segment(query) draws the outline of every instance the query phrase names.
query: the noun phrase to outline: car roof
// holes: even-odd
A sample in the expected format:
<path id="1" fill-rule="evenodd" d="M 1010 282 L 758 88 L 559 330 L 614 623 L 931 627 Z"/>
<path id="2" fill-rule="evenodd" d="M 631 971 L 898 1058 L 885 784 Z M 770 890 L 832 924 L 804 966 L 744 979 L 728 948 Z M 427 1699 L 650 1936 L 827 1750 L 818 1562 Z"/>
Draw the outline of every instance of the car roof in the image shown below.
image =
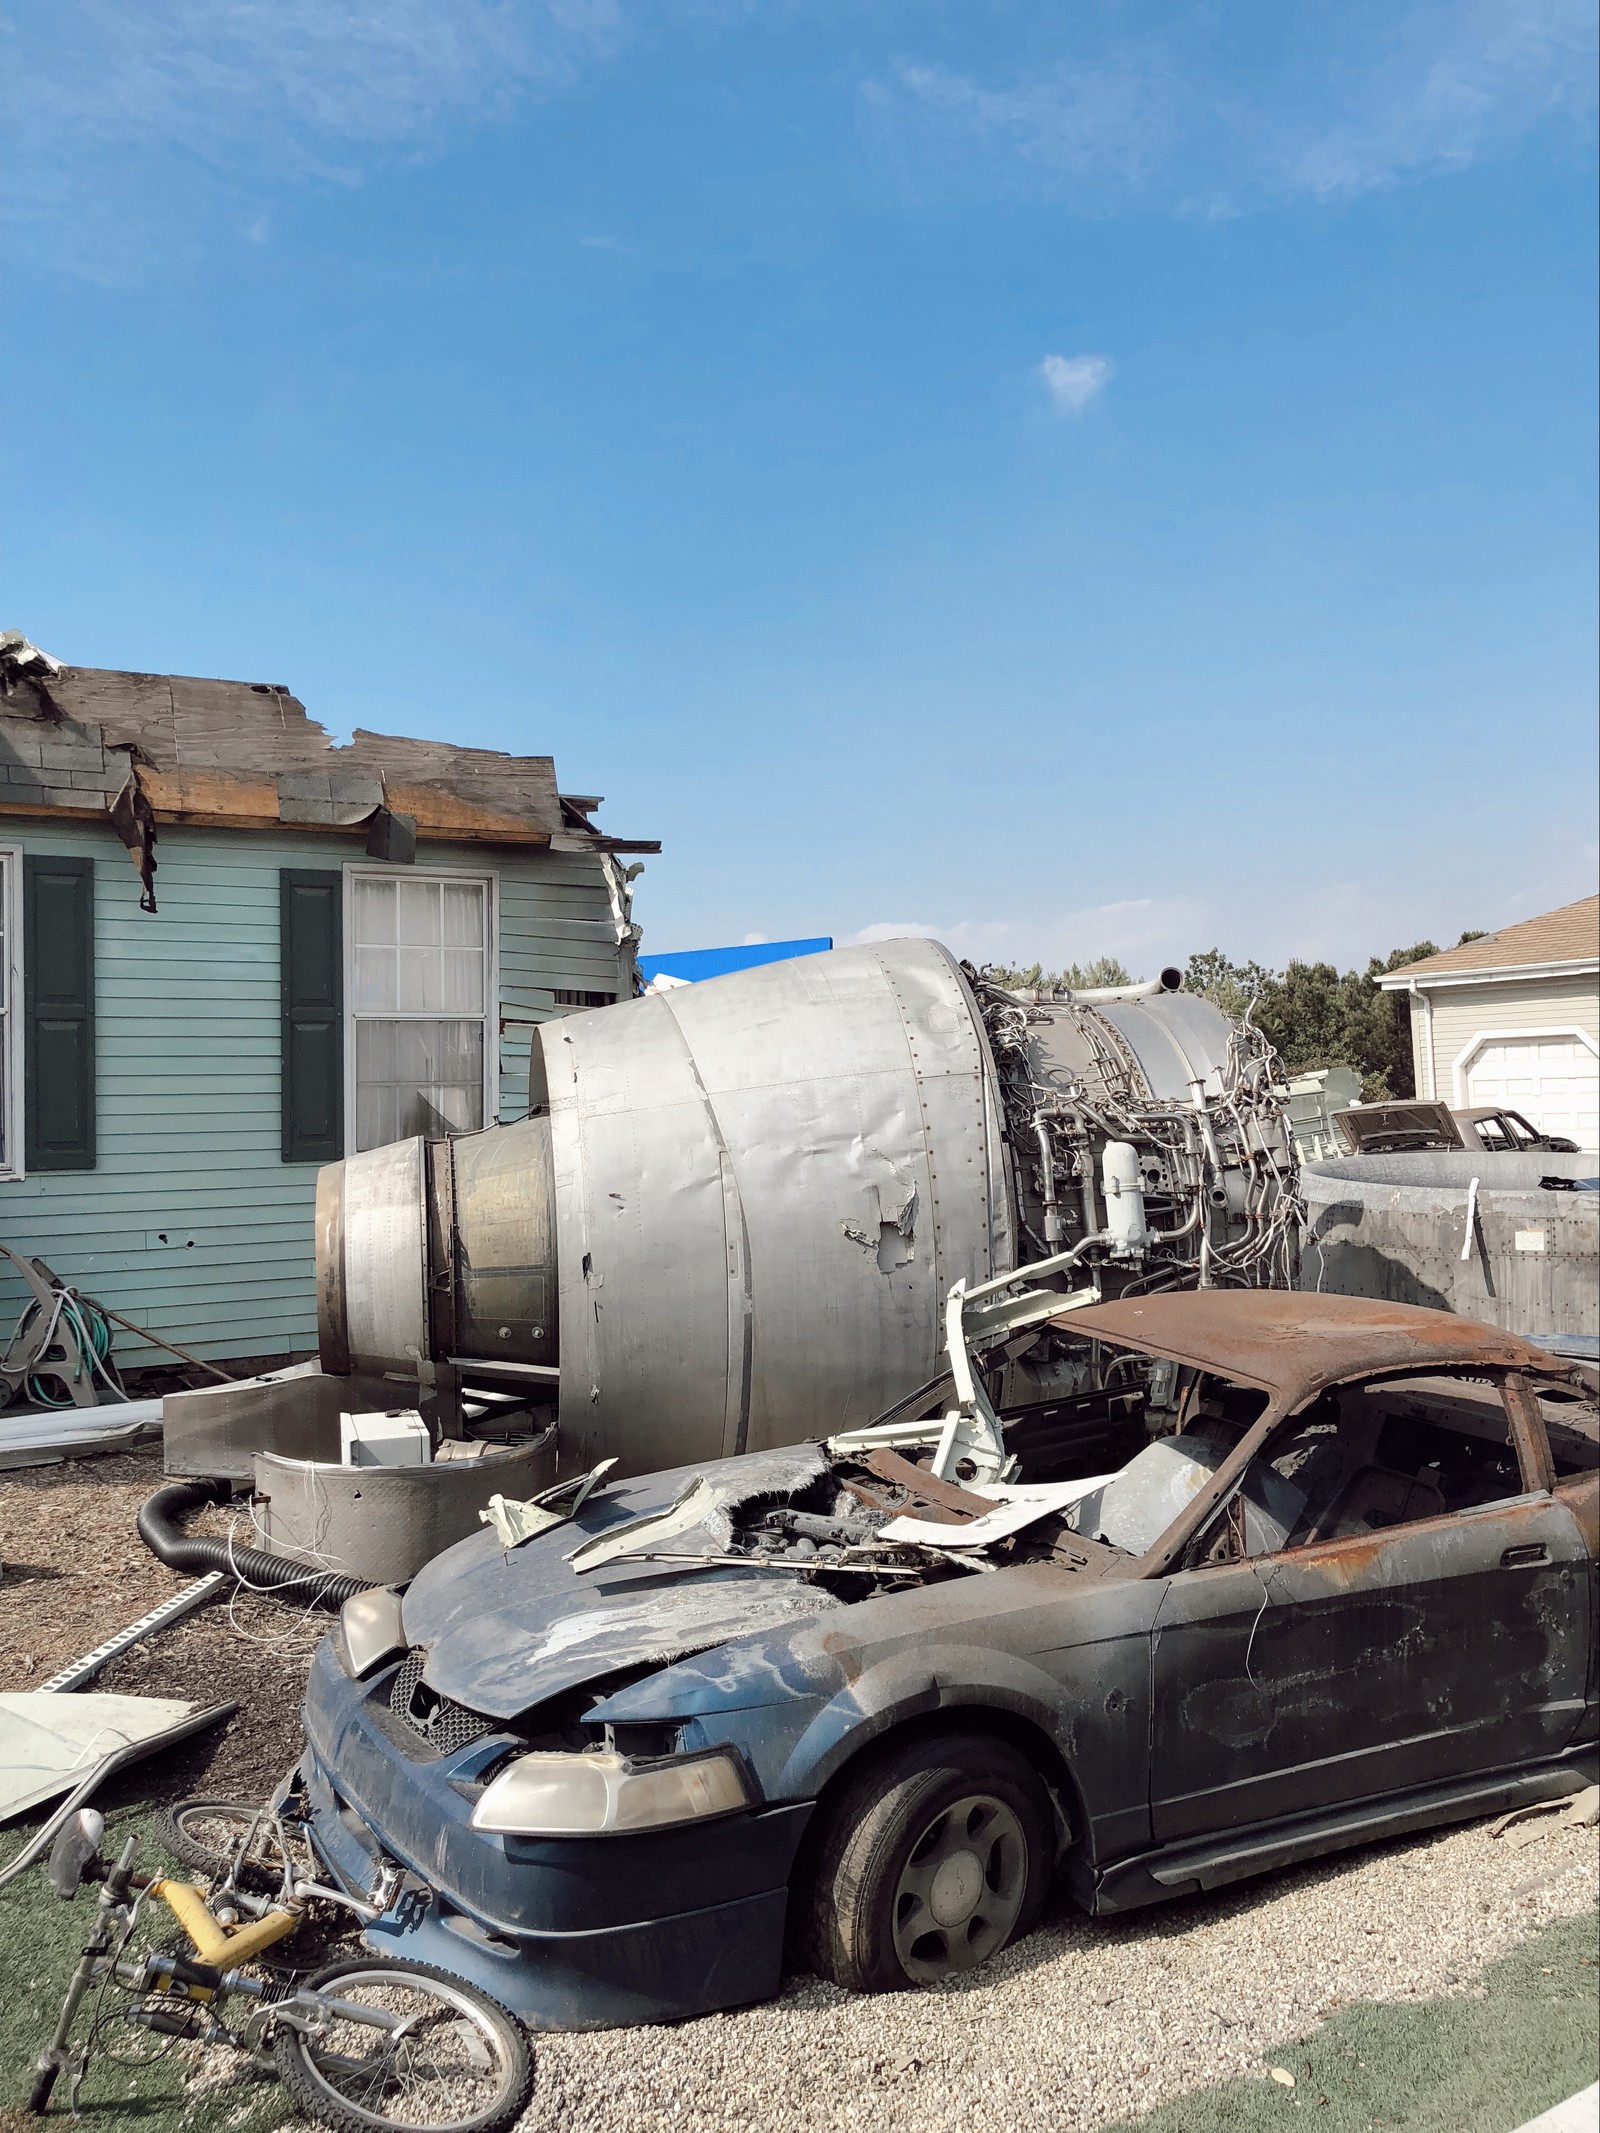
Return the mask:
<path id="1" fill-rule="evenodd" d="M 1075 1310 L 1052 1321 L 1062 1332 L 1141 1350 L 1256 1386 L 1295 1405 L 1323 1387 L 1366 1375 L 1456 1367 L 1522 1370 L 1565 1379 L 1567 1370 L 1556 1358 L 1507 1331 L 1455 1314 L 1369 1298 L 1267 1290 L 1205 1290 L 1121 1299 Z"/>

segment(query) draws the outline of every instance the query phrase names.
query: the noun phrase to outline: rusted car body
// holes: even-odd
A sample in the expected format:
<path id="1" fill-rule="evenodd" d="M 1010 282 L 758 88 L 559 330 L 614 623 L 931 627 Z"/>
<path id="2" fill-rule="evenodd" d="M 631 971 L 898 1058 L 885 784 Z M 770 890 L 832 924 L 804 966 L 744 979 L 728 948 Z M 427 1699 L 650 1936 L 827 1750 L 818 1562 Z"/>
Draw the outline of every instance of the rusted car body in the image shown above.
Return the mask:
<path id="1" fill-rule="evenodd" d="M 807 1446 L 707 1468 L 717 1518 L 627 1560 L 628 1520 L 692 1516 L 684 1472 L 596 1489 L 569 1523 L 509 1549 L 488 1532 L 438 1558 L 397 1603 L 386 1649 L 331 1635 L 311 1673 L 300 1785 L 317 1849 L 347 1888 L 384 1893 L 368 1942 L 467 1974 L 539 2027 L 580 2027 L 681 2016 L 764 1997 L 777 1987 L 784 1946 L 847 1984 L 906 1984 L 967 1967 L 1032 1924 L 1052 1871 L 1097 1916 L 1205 1889 L 1362 1841 L 1549 1797 L 1593 1781 L 1600 1727 L 1594 1652 L 1600 1484 L 1594 1405 L 1558 1359 L 1502 1331 L 1451 1315 L 1359 1299 L 1264 1292 L 1202 1292 L 1122 1299 L 1072 1312 L 1061 1327 L 1126 1359 L 1148 1444 L 1114 1475 L 1090 1477 L 1076 1500 L 960 1562 L 958 1524 L 996 1509 L 879 1454 L 852 1462 Z M 528 1773 L 557 1788 L 579 1771 L 711 1802 L 656 1827 L 553 1829 L 484 1809 Z M 881 1550 L 882 1576 L 799 1558 L 794 1533 L 908 1473 L 901 1500 L 948 1525 L 956 1546 Z M 882 1836 L 868 1875 L 861 1831 Z"/>

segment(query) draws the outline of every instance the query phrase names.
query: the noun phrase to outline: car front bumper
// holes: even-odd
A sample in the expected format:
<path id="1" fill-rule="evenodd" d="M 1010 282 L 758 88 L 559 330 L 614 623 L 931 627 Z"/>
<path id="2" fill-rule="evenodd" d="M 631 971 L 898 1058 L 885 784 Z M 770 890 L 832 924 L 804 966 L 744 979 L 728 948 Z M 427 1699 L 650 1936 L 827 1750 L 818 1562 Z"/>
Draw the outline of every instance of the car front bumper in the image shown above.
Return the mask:
<path id="1" fill-rule="evenodd" d="M 507 1838 L 471 1830 L 472 1772 L 483 1766 L 492 1743 L 437 1757 L 412 1746 L 387 1709 L 387 1670 L 365 1683 L 350 1680 L 329 1637 L 313 1662 L 305 1709 L 307 1749 L 300 1771 L 315 1844 L 331 1874 L 349 1893 L 365 1897 L 391 1863 L 405 1870 L 402 1890 L 363 1936 L 373 1951 L 431 1963 L 482 1987 L 535 2030 L 577 2030 L 679 2019 L 770 1997 L 779 1986 L 790 1868 L 813 1803 L 795 1803 L 661 1831 L 578 1839 Z"/>

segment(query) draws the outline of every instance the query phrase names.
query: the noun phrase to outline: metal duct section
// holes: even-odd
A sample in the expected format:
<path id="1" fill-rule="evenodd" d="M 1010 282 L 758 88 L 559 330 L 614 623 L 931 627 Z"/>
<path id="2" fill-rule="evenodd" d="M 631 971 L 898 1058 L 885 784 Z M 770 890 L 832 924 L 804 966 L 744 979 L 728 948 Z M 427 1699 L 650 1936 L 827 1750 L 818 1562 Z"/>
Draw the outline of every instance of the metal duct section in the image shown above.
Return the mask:
<path id="1" fill-rule="evenodd" d="M 1090 1236 L 1093 1272 L 1105 1290 L 1206 1279 L 1274 1279 L 1256 1263 L 1293 1175 L 1267 1050 L 1206 1002 L 1155 985 L 1075 1000 L 1007 994 L 972 978 L 938 943 L 909 939 L 777 963 L 544 1024 L 534 1052 L 529 1120 L 440 1143 L 405 1142 L 330 1165 L 319 1183 L 319 1308 L 324 1368 L 414 1372 L 425 1358 L 558 1383 L 563 1471 L 615 1454 L 633 1472 L 794 1442 L 864 1423 L 940 1369 L 947 1292 Z M 1106 1222 L 1104 1194 L 1126 1195 Z"/>

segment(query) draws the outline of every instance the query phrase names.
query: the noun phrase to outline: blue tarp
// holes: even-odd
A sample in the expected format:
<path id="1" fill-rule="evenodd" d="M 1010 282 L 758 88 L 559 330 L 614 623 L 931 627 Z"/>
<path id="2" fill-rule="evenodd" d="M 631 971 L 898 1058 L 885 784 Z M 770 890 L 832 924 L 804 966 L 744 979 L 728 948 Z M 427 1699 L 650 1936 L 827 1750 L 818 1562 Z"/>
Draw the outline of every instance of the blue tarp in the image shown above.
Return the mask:
<path id="1" fill-rule="evenodd" d="M 761 965 L 831 950 L 834 944 L 831 937 L 812 938 L 693 950 L 639 958 L 639 968 L 647 986 L 661 972 L 686 981 L 698 981 Z"/>

